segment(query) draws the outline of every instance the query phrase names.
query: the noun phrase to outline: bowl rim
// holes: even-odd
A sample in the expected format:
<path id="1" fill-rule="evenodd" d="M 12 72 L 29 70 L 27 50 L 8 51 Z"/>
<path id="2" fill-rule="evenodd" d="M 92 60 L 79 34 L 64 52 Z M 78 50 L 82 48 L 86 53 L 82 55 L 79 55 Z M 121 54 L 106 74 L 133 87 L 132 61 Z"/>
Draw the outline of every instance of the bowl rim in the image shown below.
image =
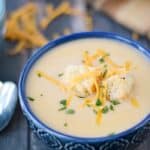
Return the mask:
<path id="1" fill-rule="evenodd" d="M 139 123 L 128 129 L 111 136 L 93 137 L 82 137 L 76 136 L 69 134 L 63 133 L 54 129 L 50 127 L 44 123 L 33 113 L 28 104 L 27 97 L 26 99 L 25 92 L 25 88 L 27 76 L 30 70 L 37 60 L 48 51 L 52 50 L 55 47 L 62 44 L 75 40 L 90 38 L 94 38 L 107 39 L 119 41 L 124 43 L 133 47 L 138 51 L 145 55 L 150 61 L 150 51 L 139 44 L 138 42 L 131 39 L 120 36 L 119 34 L 107 32 L 78 32 L 80 33 L 75 33 L 70 35 L 64 36 L 55 40 L 49 42 L 44 46 L 38 49 L 27 61 L 21 72 L 18 85 L 19 101 L 24 114 L 27 115 L 27 118 L 33 121 L 34 124 L 48 133 L 57 137 L 62 138 L 68 140 L 84 143 L 90 143 L 111 141 L 116 139 L 121 138 L 136 131 L 140 128 L 147 124 L 150 120 L 150 113 L 144 117 L 144 119 L 139 122 Z"/>

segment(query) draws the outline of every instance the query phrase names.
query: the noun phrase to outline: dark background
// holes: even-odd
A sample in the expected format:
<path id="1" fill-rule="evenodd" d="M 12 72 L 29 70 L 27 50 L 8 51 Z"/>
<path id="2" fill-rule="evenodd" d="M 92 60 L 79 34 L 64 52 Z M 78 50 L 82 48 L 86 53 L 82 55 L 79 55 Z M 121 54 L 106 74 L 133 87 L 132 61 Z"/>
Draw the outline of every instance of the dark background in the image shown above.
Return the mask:
<path id="1" fill-rule="evenodd" d="M 27 123 L 25 119 L 22 114 L 19 104 L 18 104 L 14 115 L 13 118 L 7 128 L 0 133 L 0 150 L 49 150 L 32 132 L 28 127 Z M 1 51 L 0 54 L 0 80 L 4 81 L 11 80 L 17 83 L 18 81 L 19 75 L 22 68 L 27 59 L 29 58 L 32 52 L 31 51 L 27 51 L 22 54 L 15 56 L 9 56 L 8 57 L 7 52 L 12 46 L 12 44 L 3 40 L 1 45 L 0 46 Z M 133 32 L 129 30 L 116 23 L 107 16 L 104 14 L 91 10 L 90 12 L 94 19 L 93 18 L 94 26 L 94 31 L 103 31 L 114 32 L 124 36 L 127 37 L 131 38 L 132 33 Z M 71 28 L 72 32 L 87 31 L 84 27 L 85 23 L 78 17 L 75 17 L 63 16 L 58 19 L 52 23 L 48 30 L 44 31 L 47 37 L 50 39 L 52 38 L 52 33 L 59 33 L 61 34 L 63 29 L 67 27 L 67 28 Z M 31 0 L 6 0 L 7 14 L 16 8 Z M 84 0 L 71 0 L 71 3 L 78 8 L 79 7 L 84 10 L 85 10 L 86 6 L 84 2 Z M 138 150 L 150 150 L 150 138 L 140 145 L 140 147 L 136 149 Z M 144 37 L 140 37 L 139 42 L 143 44 L 146 48 L 150 48 L 150 42 Z M 56 4 L 56 5 L 61 1 L 59 0 L 48 0 L 50 1 L 42 0 L 35 0 L 40 3 L 44 3 L 51 2 Z"/>

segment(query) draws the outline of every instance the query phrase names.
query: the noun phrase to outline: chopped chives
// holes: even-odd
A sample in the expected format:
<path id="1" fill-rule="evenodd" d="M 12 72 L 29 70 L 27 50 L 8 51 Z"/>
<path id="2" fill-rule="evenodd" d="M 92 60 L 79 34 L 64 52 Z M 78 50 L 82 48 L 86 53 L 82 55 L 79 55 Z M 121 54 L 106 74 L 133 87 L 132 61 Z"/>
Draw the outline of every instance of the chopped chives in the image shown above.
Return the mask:
<path id="1" fill-rule="evenodd" d="M 66 113 L 69 114 L 74 114 L 75 112 L 75 110 L 71 109 L 66 110 Z"/>
<path id="2" fill-rule="evenodd" d="M 35 99 L 31 97 L 27 97 L 30 101 L 34 101 Z"/>
<path id="3" fill-rule="evenodd" d="M 61 107 L 63 108 L 59 108 L 58 111 L 62 111 L 66 109 L 68 107 Z"/>
<path id="4" fill-rule="evenodd" d="M 60 77 L 64 75 L 63 73 L 59 73 L 58 76 Z"/>
<path id="5" fill-rule="evenodd" d="M 38 72 L 37 75 L 39 77 L 43 76 L 41 74 L 41 73 Z"/>
<path id="6" fill-rule="evenodd" d="M 101 63 L 105 63 L 103 62 L 105 61 L 103 57 L 99 59 L 100 64 Z"/>
<path id="7" fill-rule="evenodd" d="M 60 101 L 60 105 L 61 104 L 65 106 L 67 105 L 67 101 L 68 100 L 64 99 Z"/>
<path id="8" fill-rule="evenodd" d="M 114 111 L 114 106 L 112 105 L 110 105 L 110 110 L 113 111 Z"/>
<path id="9" fill-rule="evenodd" d="M 102 109 L 102 113 L 106 114 L 106 112 L 107 114 L 109 110 L 108 106 L 106 106 Z"/>
<path id="10" fill-rule="evenodd" d="M 57 110 L 59 111 L 62 111 L 67 109 L 67 101 L 68 100 L 64 99 L 60 101 L 60 104 L 63 106 Z"/>
<path id="11" fill-rule="evenodd" d="M 96 104 L 96 106 L 101 106 L 102 104 L 103 103 L 99 100 L 101 99 L 97 99 Z"/>
<path id="12" fill-rule="evenodd" d="M 114 105 L 119 105 L 121 103 L 117 100 L 111 100 L 110 102 Z"/>
<path id="13" fill-rule="evenodd" d="M 80 98 L 84 98 L 86 97 L 81 96 L 77 96 Z"/>
<path id="14" fill-rule="evenodd" d="M 64 124 L 64 127 L 67 127 L 68 125 L 66 121 Z"/>

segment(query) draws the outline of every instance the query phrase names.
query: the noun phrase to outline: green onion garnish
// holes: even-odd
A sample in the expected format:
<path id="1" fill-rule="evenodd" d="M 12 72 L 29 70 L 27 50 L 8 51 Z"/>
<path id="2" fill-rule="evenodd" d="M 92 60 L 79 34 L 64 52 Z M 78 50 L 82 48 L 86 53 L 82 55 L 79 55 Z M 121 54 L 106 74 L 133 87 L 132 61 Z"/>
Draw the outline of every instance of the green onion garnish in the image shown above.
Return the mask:
<path id="1" fill-rule="evenodd" d="M 57 110 L 62 111 L 66 109 L 67 109 L 67 101 L 68 100 L 64 99 L 60 101 L 60 104 L 63 106 Z"/>
<path id="2" fill-rule="evenodd" d="M 61 104 L 65 106 L 67 105 L 67 101 L 68 100 L 64 99 L 60 101 L 60 105 Z"/>
<path id="3" fill-rule="evenodd" d="M 80 98 L 84 98 L 86 97 L 80 96 L 76 96 Z"/>
<path id="4" fill-rule="evenodd" d="M 121 103 L 117 100 L 111 100 L 110 102 L 114 105 L 119 105 Z"/>
<path id="5" fill-rule="evenodd" d="M 71 109 L 66 110 L 66 113 L 69 114 L 74 114 L 75 112 L 75 110 Z"/>
<path id="6" fill-rule="evenodd" d="M 102 109 L 102 113 L 106 114 L 106 112 L 107 114 L 109 110 L 108 106 L 106 106 Z"/>
<path id="7" fill-rule="evenodd" d="M 64 127 L 67 127 L 68 125 L 66 121 L 64 124 Z"/>
<path id="8" fill-rule="evenodd" d="M 67 107 L 61 107 L 63 108 L 59 108 L 58 111 L 62 111 L 67 109 Z"/>
<path id="9" fill-rule="evenodd" d="M 99 59 L 100 64 L 101 63 L 105 63 L 103 62 L 105 61 L 103 57 Z"/>
<path id="10" fill-rule="evenodd" d="M 114 106 L 112 105 L 110 105 L 110 110 L 113 111 L 114 111 Z"/>
<path id="11" fill-rule="evenodd" d="M 40 77 L 42 76 L 41 73 L 37 73 L 37 76 Z"/>
<path id="12" fill-rule="evenodd" d="M 59 73 L 58 76 L 60 77 L 64 75 L 63 73 Z"/>
<path id="13" fill-rule="evenodd" d="M 27 97 L 30 101 L 34 101 L 35 99 L 31 97 Z"/>
<path id="14" fill-rule="evenodd" d="M 96 106 L 101 106 L 102 104 L 103 103 L 99 100 L 101 99 L 97 99 L 96 104 Z"/>

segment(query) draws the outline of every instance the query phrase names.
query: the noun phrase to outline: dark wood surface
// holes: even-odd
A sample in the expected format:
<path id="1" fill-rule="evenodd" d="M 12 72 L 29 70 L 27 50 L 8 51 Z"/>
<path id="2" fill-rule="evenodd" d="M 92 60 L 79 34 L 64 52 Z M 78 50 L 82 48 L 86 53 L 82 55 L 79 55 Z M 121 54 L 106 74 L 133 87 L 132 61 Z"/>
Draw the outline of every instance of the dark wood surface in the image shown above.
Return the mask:
<path id="1" fill-rule="evenodd" d="M 25 119 L 22 114 L 19 104 L 18 104 L 14 115 L 10 123 L 7 128 L 0 133 L 0 150 L 49 150 L 49 148 L 38 139 L 28 127 L 27 123 Z M 11 80 L 17 83 L 21 69 L 28 58 L 31 54 L 31 52 L 26 52 L 20 55 L 15 56 L 11 57 L 6 54 L 6 52 L 10 49 L 11 45 L 7 42 L 3 40 L 2 44 L 0 46 L 1 51 L 0 54 L 0 80 L 4 81 Z M 106 31 L 113 32 L 117 33 L 126 37 L 131 37 L 132 31 L 128 30 L 125 28 L 116 23 L 108 17 L 103 14 L 94 11 L 90 11 L 90 12 L 94 19 L 93 18 L 94 24 L 94 30 L 97 31 Z M 77 17 L 72 17 L 64 16 L 53 22 L 52 24 L 45 33 L 48 38 L 51 39 L 52 35 L 52 33 L 62 33 L 63 29 L 67 27 L 67 28 L 71 28 L 72 32 L 86 31 L 85 26 L 85 24 L 81 18 Z M 8 13 L 10 12 L 21 5 L 22 5 L 30 0 L 6 0 L 7 12 Z M 84 12 L 85 8 L 85 5 L 84 0 L 71 0 L 72 4 L 78 9 L 82 9 Z M 149 138 L 136 149 L 138 150 L 150 150 L 150 138 Z M 150 48 L 150 42 L 144 37 L 140 37 L 139 42 L 143 44 L 145 47 Z M 56 5 L 61 1 L 59 0 L 49 0 L 42 1 L 38 0 L 39 3 L 43 3 L 52 2 L 56 4 Z"/>

